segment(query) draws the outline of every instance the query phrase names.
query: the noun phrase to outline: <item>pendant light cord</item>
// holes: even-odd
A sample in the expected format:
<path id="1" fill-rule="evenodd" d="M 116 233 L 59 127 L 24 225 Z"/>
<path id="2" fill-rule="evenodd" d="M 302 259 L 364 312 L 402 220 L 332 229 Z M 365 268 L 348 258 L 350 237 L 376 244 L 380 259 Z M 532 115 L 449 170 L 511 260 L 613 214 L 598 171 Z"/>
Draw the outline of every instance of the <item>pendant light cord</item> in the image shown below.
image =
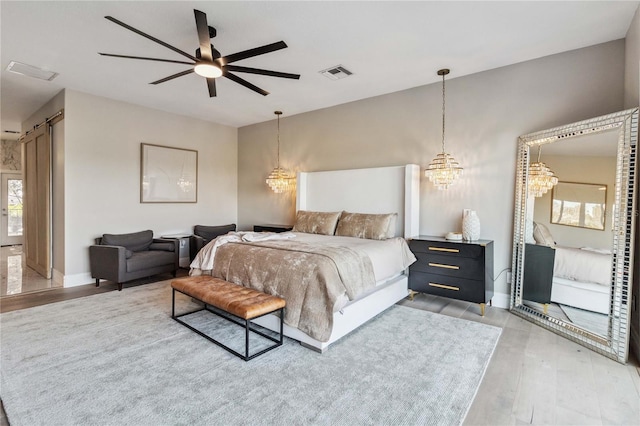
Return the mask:
<path id="1" fill-rule="evenodd" d="M 279 169 L 279 162 L 280 142 L 280 114 L 278 114 L 277 117 L 277 166 Z"/>
<path id="2" fill-rule="evenodd" d="M 442 152 L 444 155 L 445 151 L 445 73 L 443 73 L 442 76 Z"/>

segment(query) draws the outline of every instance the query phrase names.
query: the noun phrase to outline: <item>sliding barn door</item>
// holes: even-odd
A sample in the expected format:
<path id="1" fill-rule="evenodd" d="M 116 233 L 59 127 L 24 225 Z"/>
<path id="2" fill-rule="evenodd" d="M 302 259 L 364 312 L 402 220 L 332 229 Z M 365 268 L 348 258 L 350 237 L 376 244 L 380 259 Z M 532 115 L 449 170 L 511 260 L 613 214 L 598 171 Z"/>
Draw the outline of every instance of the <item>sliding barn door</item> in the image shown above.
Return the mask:
<path id="1" fill-rule="evenodd" d="M 52 274 L 51 243 L 51 139 L 49 123 L 45 123 L 27 135 L 24 140 L 24 158 L 23 162 L 24 172 L 24 225 L 25 234 L 23 250 L 26 257 L 26 265 L 49 280 Z"/>

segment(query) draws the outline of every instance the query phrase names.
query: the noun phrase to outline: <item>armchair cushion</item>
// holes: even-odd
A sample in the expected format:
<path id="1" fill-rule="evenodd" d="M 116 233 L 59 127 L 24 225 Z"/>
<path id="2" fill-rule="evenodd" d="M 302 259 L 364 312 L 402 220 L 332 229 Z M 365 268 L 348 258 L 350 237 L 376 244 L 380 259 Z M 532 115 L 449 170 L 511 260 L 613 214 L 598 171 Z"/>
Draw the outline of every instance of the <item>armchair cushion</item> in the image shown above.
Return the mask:
<path id="1" fill-rule="evenodd" d="M 151 230 L 140 231 L 140 232 L 124 234 L 103 234 L 101 245 L 107 245 L 122 246 L 133 252 L 145 251 L 148 250 L 153 241 L 153 231 Z"/>

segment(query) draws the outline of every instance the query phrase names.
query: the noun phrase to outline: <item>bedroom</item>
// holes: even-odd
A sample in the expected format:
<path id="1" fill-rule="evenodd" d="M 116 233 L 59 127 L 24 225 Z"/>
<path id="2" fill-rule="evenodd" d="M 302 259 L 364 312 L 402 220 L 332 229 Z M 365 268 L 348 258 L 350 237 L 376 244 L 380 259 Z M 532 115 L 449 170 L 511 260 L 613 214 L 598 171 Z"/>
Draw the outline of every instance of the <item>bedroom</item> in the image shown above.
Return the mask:
<path id="1" fill-rule="evenodd" d="M 263 122 L 237 128 L 134 105 L 76 89 L 67 89 L 21 124 L 26 128 L 64 106 L 66 115 L 65 126 L 64 185 L 55 192 L 64 199 L 64 211 L 55 227 L 54 268 L 67 286 L 90 283 L 86 248 L 94 236 L 113 229 L 126 232 L 148 227 L 160 233 L 186 232 L 196 223 L 217 224 L 236 222 L 245 229 L 256 223 L 291 223 L 295 203 L 291 196 L 275 196 L 263 185 L 264 177 L 275 165 L 275 125 L 271 106 L 262 112 Z M 496 240 L 495 271 L 510 266 L 516 139 L 521 134 L 618 110 L 638 103 L 637 78 L 633 78 L 633 62 L 637 55 L 637 33 L 624 42 L 625 31 L 616 40 L 456 78 L 455 63 L 442 64 L 453 68 L 447 83 L 448 148 L 465 167 L 465 177 L 448 192 L 439 192 L 425 184 L 422 196 L 421 234 L 438 234 L 458 228 L 463 207 L 477 210 L 482 222 L 482 237 Z M 277 106 L 283 110 L 281 165 L 295 171 L 369 167 L 412 162 L 425 166 L 436 153 L 440 134 L 440 89 L 434 68 L 423 70 L 429 83 L 410 89 L 301 114 L 293 114 L 286 104 Z M 196 206 L 183 207 L 171 205 L 149 216 L 153 206 L 138 203 L 138 148 L 141 141 L 198 149 L 202 162 L 216 163 L 216 168 L 202 168 L 201 182 L 207 183 Z M 504 273 L 496 284 L 496 293 L 502 294 L 502 305 L 507 306 L 509 287 Z M 123 37 L 114 28 L 102 26 L 115 37 Z M 139 84 L 146 85 L 149 74 L 142 73 Z M 633 24 L 638 25 L 637 13 Z"/>

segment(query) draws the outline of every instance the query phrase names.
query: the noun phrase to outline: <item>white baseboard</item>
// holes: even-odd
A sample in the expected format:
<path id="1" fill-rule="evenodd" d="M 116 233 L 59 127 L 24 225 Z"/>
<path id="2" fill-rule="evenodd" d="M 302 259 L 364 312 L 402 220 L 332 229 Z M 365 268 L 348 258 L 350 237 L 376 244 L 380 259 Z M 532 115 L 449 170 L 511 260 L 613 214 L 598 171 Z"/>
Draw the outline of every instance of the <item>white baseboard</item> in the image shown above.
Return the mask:
<path id="1" fill-rule="evenodd" d="M 496 307 L 505 309 L 509 309 L 510 303 L 510 294 L 498 293 L 494 293 L 492 300 L 492 307 Z"/>
<path id="2" fill-rule="evenodd" d="M 72 287 L 89 284 L 94 283 L 95 285 L 95 279 L 92 278 L 90 273 L 79 273 L 81 274 L 69 275 L 64 275 L 64 283 L 63 287 Z"/>

